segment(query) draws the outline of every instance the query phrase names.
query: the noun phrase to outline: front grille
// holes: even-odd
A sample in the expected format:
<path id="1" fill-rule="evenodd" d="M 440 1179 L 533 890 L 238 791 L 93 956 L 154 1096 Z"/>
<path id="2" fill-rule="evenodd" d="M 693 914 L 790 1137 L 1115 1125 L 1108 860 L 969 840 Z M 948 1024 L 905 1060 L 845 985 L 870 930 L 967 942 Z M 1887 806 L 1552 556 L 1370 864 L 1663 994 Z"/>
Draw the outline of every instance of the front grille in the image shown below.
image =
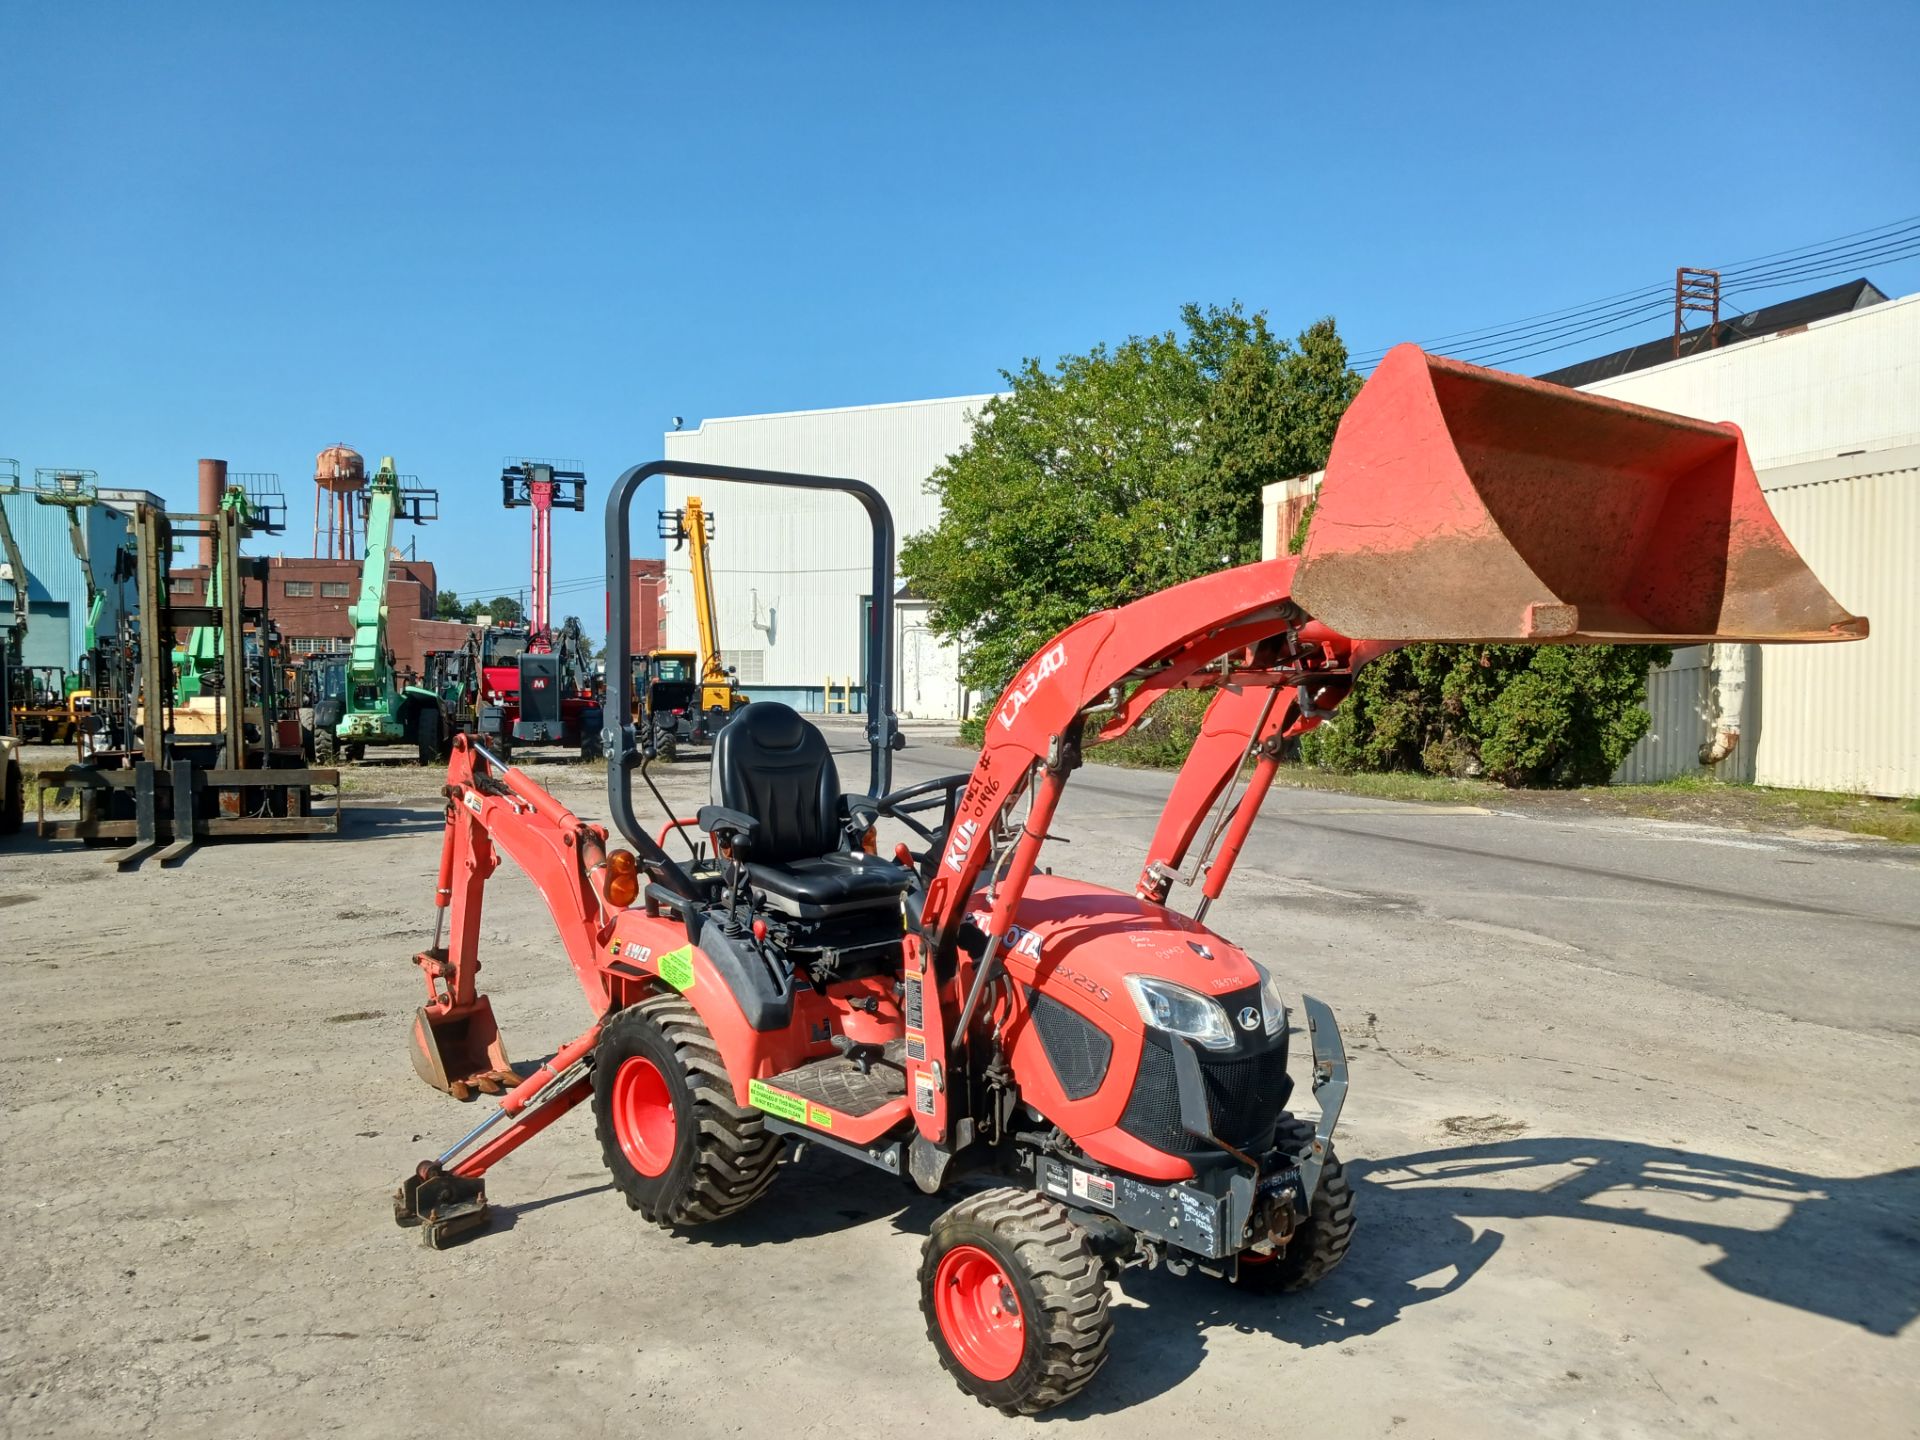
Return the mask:
<path id="1" fill-rule="evenodd" d="M 1106 1075 L 1112 1052 L 1112 1040 L 1092 1022 L 1071 1007 L 1037 992 L 1032 999 L 1033 1019 L 1048 1058 L 1066 1096 L 1074 1101 L 1089 1097 L 1099 1089 Z"/>
<path id="2" fill-rule="evenodd" d="M 1271 1146 L 1276 1124 L 1289 1099 L 1292 1082 L 1286 1071 L 1287 1041 L 1284 1033 L 1272 1048 L 1247 1056 L 1215 1056 L 1195 1047 L 1207 1093 L 1212 1128 L 1218 1138 L 1239 1149 L 1259 1153 Z M 1187 1133 L 1181 1126 L 1177 1086 L 1171 1051 L 1151 1038 L 1143 1047 L 1142 1060 L 1119 1128 L 1158 1150 L 1183 1154 L 1212 1149 L 1207 1141 Z"/>

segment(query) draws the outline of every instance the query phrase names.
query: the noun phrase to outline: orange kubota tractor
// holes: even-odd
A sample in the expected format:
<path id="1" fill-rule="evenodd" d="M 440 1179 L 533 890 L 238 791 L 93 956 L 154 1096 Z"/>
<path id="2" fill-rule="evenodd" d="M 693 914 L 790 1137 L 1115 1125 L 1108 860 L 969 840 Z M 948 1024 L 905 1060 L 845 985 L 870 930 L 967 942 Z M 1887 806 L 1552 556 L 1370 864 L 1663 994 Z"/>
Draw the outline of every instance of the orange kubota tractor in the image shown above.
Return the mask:
<path id="1" fill-rule="evenodd" d="M 869 793 L 845 793 L 824 739 L 805 719 L 777 703 L 748 704 L 716 738 L 710 804 L 667 827 L 705 832 L 691 863 L 674 860 L 635 816 L 630 772 L 640 765 L 621 665 L 608 668 L 609 835 L 466 737 L 455 743 L 437 900 L 452 932 L 419 957 L 429 992 L 413 1032 L 420 1073 L 455 1094 L 507 1089 L 495 1113 L 439 1159 L 422 1162 L 395 1196 L 396 1217 L 437 1246 L 486 1222 L 485 1171 L 574 1106 L 589 1099 L 612 1182 L 648 1221 L 678 1230 L 734 1215 L 766 1193 L 789 1141 L 803 1140 L 864 1161 L 932 1193 L 971 1182 L 931 1227 L 920 1270 L 923 1312 L 940 1361 L 966 1391 L 1009 1413 L 1041 1412 L 1086 1387 L 1108 1354 L 1108 1281 L 1122 1267 L 1159 1264 L 1277 1292 L 1309 1287 L 1340 1262 L 1355 1228 L 1354 1201 L 1332 1143 L 1348 1082 L 1339 1031 L 1325 1005 L 1303 999 L 1315 1106 L 1296 1114 L 1284 952 L 1256 954 L 1206 926 L 1290 741 L 1335 711 L 1361 665 L 1411 640 L 1541 643 L 1847 640 L 1866 633 L 1804 566 L 1766 508 L 1738 431 L 1428 356 L 1406 345 L 1379 366 L 1341 425 L 1304 553 L 1209 575 L 1071 625 L 1023 666 L 994 707 L 974 770 L 888 794 L 895 733 L 888 698 L 893 529 L 880 495 L 860 482 L 661 462 L 627 471 L 608 502 L 609 654 L 628 653 L 628 505 L 653 474 L 844 491 L 864 503 L 874 527 Z M 1213 702 L 1127 894 L 1043 871 L 1037 863 L 1089 733 L 1121 735 L 1175 688 L 1211 690 Z M 510 1070 L 487 999 L 475 989 L 483 885 L 505 853 L 544 891 L 593 1020 L 527 1079 Z M 883 820 L 915 836 L 888 859 L 873 852 Z M 1184 913 L 1169 902 L 1177 886 L 1197 892 Z"/>

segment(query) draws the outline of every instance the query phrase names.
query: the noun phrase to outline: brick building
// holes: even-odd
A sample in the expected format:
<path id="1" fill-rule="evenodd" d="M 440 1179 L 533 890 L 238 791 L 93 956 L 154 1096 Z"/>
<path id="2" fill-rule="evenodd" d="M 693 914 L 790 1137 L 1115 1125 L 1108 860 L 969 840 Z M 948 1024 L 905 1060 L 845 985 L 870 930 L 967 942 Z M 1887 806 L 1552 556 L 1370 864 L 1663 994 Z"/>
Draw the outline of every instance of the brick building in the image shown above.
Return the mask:
<path id="1" fill-rule="evenodd" d="M 629 598 L 632 621 L 631 654 L 641 654 L 666 646 L 665 611 L 666 565 L 663 559 L 630 559 Z"/>
<path id="2" fill-rule="evenodd" d="M 349 650 L 353 631 L 350 609 L 358 595 L 362 565 L 359 560 L 272 556 L 267 558 L 267 607 L 282 636 L 289 658 Z M 467 636 L 467 625 L 433 619 L 437 590 L 435 567 L 428 561 L 397 559 L 390 562 L 387 593 L 389 642 L 399 671 L 420 673 L 426 651 L 457 648 Z M 172 569 L 173 592 L 183 597 L 204 595 L 207 571 L 204 565 Z M 247 603 L 260 604 L 259 581 L 248 580 Z"/>

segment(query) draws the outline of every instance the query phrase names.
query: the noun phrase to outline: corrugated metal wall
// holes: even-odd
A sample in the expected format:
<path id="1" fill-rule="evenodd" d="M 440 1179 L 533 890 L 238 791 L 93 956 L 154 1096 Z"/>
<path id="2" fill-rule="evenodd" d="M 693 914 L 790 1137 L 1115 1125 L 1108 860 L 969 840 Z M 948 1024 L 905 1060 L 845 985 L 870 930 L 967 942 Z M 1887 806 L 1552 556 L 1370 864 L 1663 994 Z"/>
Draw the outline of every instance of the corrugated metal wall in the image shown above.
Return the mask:
<path id="1" fill-rule="evenodd" d="M 680 508 L 690 492 L 699 495 L 714 518 L 715 534 L 710 553 L 722 650 L 757 653 L 763 692 L 802 697 L 810 705 L 830 677 L 836 686 L 861 677 L 864 603 L 870 589 L 870 533 L 864 511 L 852 498 L 720 483 L 692 483 L 668 476 L 665 507 Z M 899 541 L 936 523 L 940 507 L 923 489 L 927 476 L 970 438 L 973 418 L 991 397 L 976 396 L 889 405 L 706 420 L 698 429 L 666 435 L 667 458 L 842 476 L 875 484 L 891 505 Z M 697 637 L 686 552 L 667 551 L 667 643 L 677 648 L 695 648 Z M 958 682 L 935 695 L 927 684 L 915 686 L 924 715 L 947 719 L 962 713 Z"/>
<path id="2" fill-rule="evenodd" d="M 1741 740 L 1727 758 L 1713 768 L 1701 765 L 1698 752 L 1713 735 L 1719 707 L 1713 664 L 1714 654 L 1732 647 L 1689 646 L 1676 648 L 1671 666 L 1650 669 L 1646 702 L 1651 724 L 1649 730 L 1611 778 L 1615 784 L 1651 784 L 1685 775 L 1711 775 L 1727 782 L 1750 783 L 1755 779 L 1754 746 L 1760 705 L 1759 670 L 1761 647 L 1745 645 L 1747 684 L 1739 718 Z"/>
<path id="3" fill-rule="evenodd" d="M 1920 578 L 1920 296 L 1910 296 L 1812 324 L 1803 330 L 1741 343 L 1584 387 L 1593 393 L 1741 426 L 1767 499 L 1791 541 L 1843 605 L 1873 622 L 1869 640 L 1845 645 L 1749 647 L 1746 711 L 1738 750 L 1714 772 L 1723 778 L 1772 785 L 1910 796 L 1920 793 L 1920 694 Z M 1701 771 L 1696 755 L 1710 724 L 1702 652 L 1690 651 L 1649 682 L 1654 728 L 1614 776 L 1619 781 L 1649 782 Z"/>
<path id="4" fill-rule="evenodd" d="M 1708 723 L 1709 680 L 1708 657 L 1711 646 L 1694 646 L 1676 650 L 1671 667 L 1650 669 L 1646 702 L 1652 726 L 1612 776 L 1613 784 L 1649 784 L 1701 770 L 1697 757 Z"/>
<path id="5" fill-rule="evenodd" d="M 1770 489 L 1768 500 L 1792 541 L 1846 607 L 1871 619 L 1869 639 L 1847 645 L 1767 647 L 1758 663 L 1762 703 L 1756 737 L 1754 779 L 1759 784 L 1904 796 L 1920 795 L 1920 465 Z"/>
<path id="6" fill-rule="evenodd" d="M 1869 617 L 1872 632 L 1866 641 L 1833 645 L 1747 647 L 1747 690 L 1738 749 L 1713 772 L 1722 779 L 1778 786 L 1905 796 L 1920 795 L 1920 599 L 1920 446 L 1904 447 L 1770 469 L 1759 476 L 1770 506 L 1791 541 L 1844 607 Z M 1654 727 L 1614 775 L 1618 783 L 1649 783 L 1702 771 L 1695 754 L 1712 726 L 1704 646 L 1677 652 L 1673 668 L 1651 675 L 1647 700 Z"/>
<path id="7" fill-rule="evenodd" d="M 38 503 L 29 491 L 0 497 L 28 574 L 29 623 L 23 654 L 24 663 L 74 669 L 84 645 L 89 599 L 85 573 L 74 551 L 64 509 Z M 98 558 L 98 580 L 108 592 L 110 604 L 102 623 L 110 628 L 115 622 L 114 596 L 124 592 L 130 603 L 132 586 L 111 586 L 112 557 L 117 546 L 131 543 L 131 528 L 125 515 L 98 503 L 79 512 L 90 554 Z M 12 585 L 0 580 L 0 612 L 10 612 L 13 601 Z"/>
<path id="8" fill-rule="evenodd" d="M 29 492 L 0 496 L 28 574 L 29 621 L 24 653 L 25 663 L 73 666 L 80 650 L 88 599 L 84 575 L 71 543 L 65 511 L 38 503 Z M 10 610 L 13 603 L 13 586 L 0 580 L 0 609 Z"/>

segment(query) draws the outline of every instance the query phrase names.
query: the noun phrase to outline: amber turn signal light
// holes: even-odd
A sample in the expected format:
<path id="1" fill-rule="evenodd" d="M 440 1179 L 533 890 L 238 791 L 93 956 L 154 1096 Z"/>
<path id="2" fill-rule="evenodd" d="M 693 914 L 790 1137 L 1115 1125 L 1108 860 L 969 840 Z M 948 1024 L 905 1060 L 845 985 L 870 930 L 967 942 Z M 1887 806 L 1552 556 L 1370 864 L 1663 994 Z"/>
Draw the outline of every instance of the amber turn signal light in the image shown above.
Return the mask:
<path id="1" fill-rule="evenodd" d="M 607 856 L 608 875 L 605 886 L 605 897 L 610 905 L 623 908 L 632 904 L 639 894 L 639 879 L 637 861 L 632 852 L 625 850 L 615 850 Z"/>

